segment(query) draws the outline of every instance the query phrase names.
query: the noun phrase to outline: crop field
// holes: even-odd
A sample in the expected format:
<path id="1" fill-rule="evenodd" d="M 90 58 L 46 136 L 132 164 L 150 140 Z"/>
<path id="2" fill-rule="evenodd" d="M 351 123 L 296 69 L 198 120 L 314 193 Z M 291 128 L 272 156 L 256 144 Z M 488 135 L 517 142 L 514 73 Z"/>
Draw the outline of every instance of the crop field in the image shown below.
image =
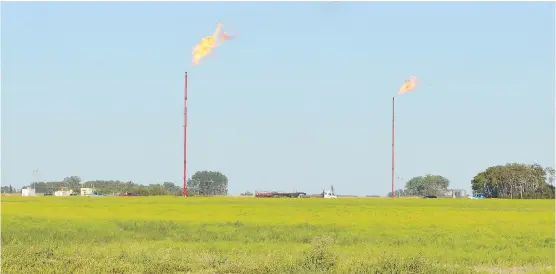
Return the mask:
<path id="1" fill-rule="evenodd" d="M 384 198 L 297 199 L 214 198 L 167 197 L 2 197 L 2 273 L 306 273 L 466 273 L 497 272 L 554 273 L 555 259 L 554 200 L 388 199 Z"/>

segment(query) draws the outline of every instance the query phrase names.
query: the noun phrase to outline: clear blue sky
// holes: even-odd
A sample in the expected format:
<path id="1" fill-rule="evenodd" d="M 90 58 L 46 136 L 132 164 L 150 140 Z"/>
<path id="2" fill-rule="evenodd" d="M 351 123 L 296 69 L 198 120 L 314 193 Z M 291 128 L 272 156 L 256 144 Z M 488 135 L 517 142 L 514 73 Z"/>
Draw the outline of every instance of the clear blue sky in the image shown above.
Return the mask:
<path id="1" fill-rule="evenodd" d="M 183 71 L 189 71 L 188 177 L 198 170 L 219 170 L 228 176 L 231 194 L 249 190 L 302 190 L 313 194 L 334 183 L 338 193 L 385 195 L 390 189 L 391 159 L 391 98 L 406 78 L 415 74 L 422 82 L 414 92 L 396 98 L 396 175 L 407 179 L 430 172 L 450 178 L 452 187 L 469 189 L 471 177 L 491 165 L 520 162 L 554 166 L 554 3 L 384 3 L 186 3 L 2 3 L 2 185 L 24 186 L 34 179 L 57 180 L 76 174 L 85 180 L 102 179 L 132 180 L 144 184 L 166 181 L 182 182 Z M 191 49 L 201 37 L 211 34 L 219 20 L 241 36 L 219 48 L 199 66 L 190 65 Z M 41 171 L 34 177 L 32 171 L 37 168 Z"/>

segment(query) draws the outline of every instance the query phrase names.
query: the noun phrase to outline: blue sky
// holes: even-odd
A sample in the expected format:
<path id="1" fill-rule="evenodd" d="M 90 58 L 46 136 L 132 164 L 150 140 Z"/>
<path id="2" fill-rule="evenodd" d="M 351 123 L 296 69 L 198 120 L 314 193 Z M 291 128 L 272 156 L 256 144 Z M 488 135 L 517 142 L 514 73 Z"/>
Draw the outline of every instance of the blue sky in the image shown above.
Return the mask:
<path id="1" fill-rule="evenodd" d="M 2 185 L 22 186 L 33 180 L 58 180 L 74 174 L 86 180 L 101 179 L 131 180 L 144 184 L 166 181 L 182 182 L 183 72 L 189 71 L 188 176 L 199 170 L 219 170 L 228 176 L 231 194 L 249 190 L 299 190 L 316 193 L 333 183 L 338 193 L 385 195 L 390 190 L 391 162 L 391 99 L 406 78 L 415 74 L 422 81 L 415 91 L 396 98 L 396 174 L 406 179 L 431 172 L 448 177 L 452 187 L 469 189 L 471 177 L 491 165 L 520 162 L 554 166 L 554 3 L 454 3 L 386 3 L 315 3 L 108 3 L 2 3 Z M 192 47 L 204 36 L 211 34 L 219 20 L 240 36 L 218 49 L 197 68 L 190 64 Z"/>

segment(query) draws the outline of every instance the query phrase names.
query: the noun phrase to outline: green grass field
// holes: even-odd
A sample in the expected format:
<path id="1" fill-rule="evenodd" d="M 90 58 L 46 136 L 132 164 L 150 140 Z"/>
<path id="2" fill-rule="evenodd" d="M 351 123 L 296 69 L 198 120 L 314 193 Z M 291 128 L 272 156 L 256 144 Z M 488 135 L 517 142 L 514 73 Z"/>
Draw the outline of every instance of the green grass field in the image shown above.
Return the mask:
<path id="1" fill-rule="evenodd" d="M 306 273 L 458 273 L 519 271 L 523 272 L 554 273 L 555 259 L 554 200 L 388 199 L 384 198 L 306 199 L 205 198 L 160 197 L 2 197 L 2 273 Z"/>

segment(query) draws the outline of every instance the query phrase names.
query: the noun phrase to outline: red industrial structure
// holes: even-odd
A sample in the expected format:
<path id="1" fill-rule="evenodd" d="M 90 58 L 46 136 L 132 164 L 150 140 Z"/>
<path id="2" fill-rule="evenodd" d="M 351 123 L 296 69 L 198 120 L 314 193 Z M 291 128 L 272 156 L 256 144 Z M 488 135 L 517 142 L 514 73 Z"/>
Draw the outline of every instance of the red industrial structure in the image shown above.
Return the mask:
<path id="1" fill-rule="evenodd" d="M 187 175 L 186 171 L 187 155 L 187 106 L 188 84 L 188 77 L 187 72 L 185 72 L 184 81 L 184 123 L 183 150 L 183 196 L 186 197 L 187 195 Z"/>
<path id="2" fill-rule="evenodd" d="M 395 145 L 394 139 L 395 135 L 395 97 L 393 97 L 392 100 L 392 153 L 392 172 L 391 176 L 392 190 L 392 198 L 396 197 L 395 196 L 394 184 L 395 170 L 395 160 L 394 156 L 395 150 L 394 151 Z"/>

